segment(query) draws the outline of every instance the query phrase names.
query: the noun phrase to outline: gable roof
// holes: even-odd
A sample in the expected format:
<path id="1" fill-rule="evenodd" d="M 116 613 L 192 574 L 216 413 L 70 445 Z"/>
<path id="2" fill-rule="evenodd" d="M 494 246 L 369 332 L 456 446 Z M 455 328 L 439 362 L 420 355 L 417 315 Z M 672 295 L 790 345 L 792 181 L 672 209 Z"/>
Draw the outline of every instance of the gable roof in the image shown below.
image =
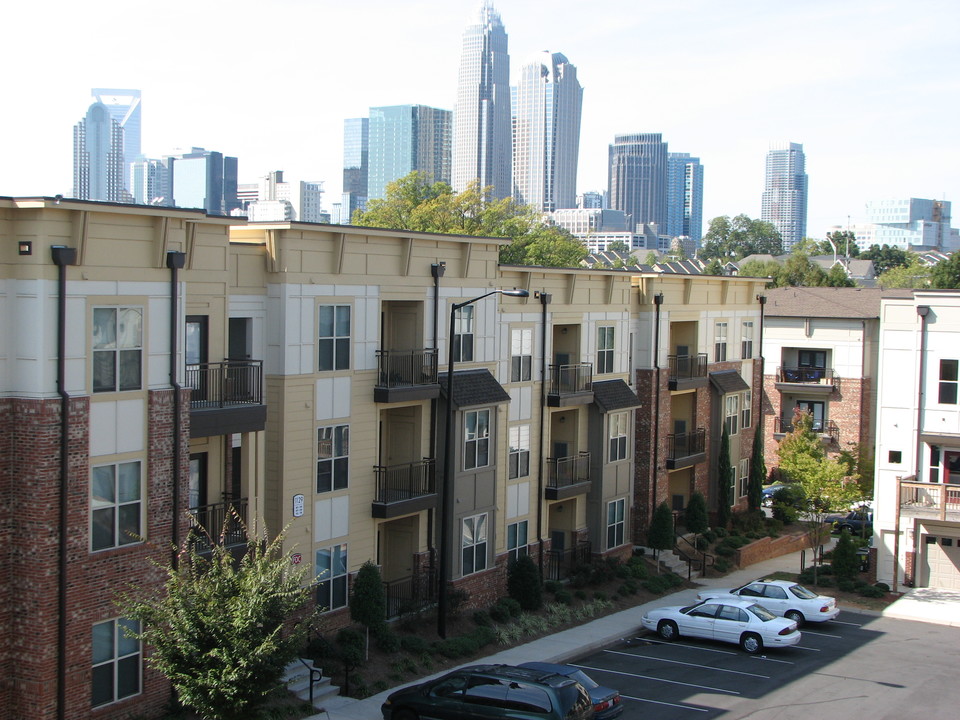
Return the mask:
<path id="1" fill-rule="evenodd" d="M 510 397 L 506 390 L 501 386 L 487 369 L 476 369 L 478 370 L 455 371 L 453 375 L 453 384 L 454 404 L 459 408 L 483 405 L 498 404 L 510 401 Z M 447 373 L 440 373 L 439 377 L 442 392 L 446 396 L 447 380 Z"/>
<path id="2" fill-rule="evenodd" d="M 709 373 L 711 383 L 717 388 L 721 395 L 723 395 L 746 390 L 750 390 L 750 387 L 736 370 L 728 370 Z"/>
<path id="3" fill-rule="evenodd" d="M 806 317 L 872 319 L 879 317 L 880 301 L 882 297 L 911 297 L 913 291 L 909 289 L 895 289 L 869 288 L 803 287 L 797 286 L 770 289 L 766 291 L 767 301 L 764 314 L 771 317 Z"/>
<path id="4" fill-rule="evenodd" d="M 603 413 L 621 409 L 638 407 L 642 404 L 634 391 L 621 379 L 612 380 L 592 383 L 595 402 Z"/>

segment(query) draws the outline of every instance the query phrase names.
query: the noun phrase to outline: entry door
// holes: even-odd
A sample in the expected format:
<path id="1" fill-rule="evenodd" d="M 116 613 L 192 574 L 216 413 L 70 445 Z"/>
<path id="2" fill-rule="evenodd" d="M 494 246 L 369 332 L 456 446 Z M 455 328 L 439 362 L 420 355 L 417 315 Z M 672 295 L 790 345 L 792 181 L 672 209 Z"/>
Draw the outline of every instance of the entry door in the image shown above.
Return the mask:
<path id="1" fill-rule="evenodd" d="M 409 577 L 413 574 L 412 564 L 414 548 L 414 528 L 408 520 L 401 520 L 382 524 L 382 536 L 383 580 L 389 582 Z"/>
<path id="2" fill-rule="evenodd" d="M 825 407 L 824 402 L 816 401 L 798 401 L 796 407 L 802 411 L 811 413 L 813 418 L 813 426 L 812 428 L 814 432 L 822 432 L 824 428 L 824 417 Z"/>
<path id="3" fill-rule="evenodd" d="M 252 356 L 252 341 L 251 334 L 252 318 L 229 318 L 228 345 L 229 359 L 234 360 L 249 360 Z"/>
<path id="4" fill-rule="evenodd" d="M 391 303 L 386 313 L 383 321 L 384 325 L 382 332 L 386 349 L 399 351 L 420 349 L 422 346 L 420 342 L 420 329 L 418 307 L 412 304 L 397 304 Z"/>

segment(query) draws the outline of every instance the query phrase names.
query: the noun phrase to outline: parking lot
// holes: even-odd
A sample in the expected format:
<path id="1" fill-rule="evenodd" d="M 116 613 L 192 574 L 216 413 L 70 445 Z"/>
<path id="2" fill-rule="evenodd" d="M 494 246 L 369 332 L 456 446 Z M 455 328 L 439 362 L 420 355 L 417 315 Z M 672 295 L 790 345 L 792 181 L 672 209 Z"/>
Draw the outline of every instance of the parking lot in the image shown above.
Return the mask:
<path id="1" fill-rule="evenodd" d="M 571 661 L 600 683 L 618 689 L 624 701 L 623 720 L 655 717 L 659 720 L 684 720 L 716 718 L 810 718 L 812 714 L 824 717 L 916 717 L 921 707 L 923 717 L 957 717 L 960 689 L 955 681 L 956 648 L 960 646 L 960 629 L 843 611 L 834 622 L 804 625 L 800 644 L 791 648 L 768 649 L 756 656 L 749 656 L 733 644 L 683 638 L 669 643 L 644 630 L 596 653 Z"/>

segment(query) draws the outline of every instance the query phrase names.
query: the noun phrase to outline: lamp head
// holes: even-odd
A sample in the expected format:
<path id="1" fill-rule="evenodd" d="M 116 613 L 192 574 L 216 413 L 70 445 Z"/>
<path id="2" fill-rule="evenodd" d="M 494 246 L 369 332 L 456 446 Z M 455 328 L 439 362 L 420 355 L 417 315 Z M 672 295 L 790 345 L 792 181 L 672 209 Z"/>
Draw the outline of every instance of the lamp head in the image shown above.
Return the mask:
<path id="1" fill-rule="evenodd" d="M 512 297 L 529 297 L 529 291 L 525 289 L 513 289 L 511 290 L 500 290 L 500 294 Z"/>

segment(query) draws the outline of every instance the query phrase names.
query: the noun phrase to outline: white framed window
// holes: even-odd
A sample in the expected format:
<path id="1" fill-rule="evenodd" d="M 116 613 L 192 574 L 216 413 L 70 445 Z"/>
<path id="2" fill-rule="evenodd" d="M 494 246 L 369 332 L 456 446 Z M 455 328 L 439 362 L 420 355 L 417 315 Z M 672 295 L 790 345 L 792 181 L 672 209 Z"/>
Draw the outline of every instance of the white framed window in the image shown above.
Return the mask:
<path id="1" fill-rule="evenodd" d="M 116 619 L 92 625 L 92 645 L 91 706 L 97 707 L 118 701 L 141 693 L 141 643 L 136 637 L 127 637 L 126 630 L 139 635 L 140 625 L 138 621 L 126 619 Z"/>
<path id="2" fill-rule="evenodd" d="M 349 483 L 349 425 L 338 425 L 318 428 L 317 443 L 317 463 L 316 486 L 318 493 L 328 492 L 347 488 Z"/>
<path id="3" fill-rule="evenodd" d="M 728 435 L 732 437 L 738 433 L 739 409 L 739 394 L 732 393 L 725 396 L 725 425 Z"/>
<path id="4" fill-rule="evenodd" d="M 741 345 L 741 359 L 751 359 L 753 356 L 753 348 L 754 324 L 752 320 L 742 322 Z"/>
<path id="5" fill-rule="evenodd" d="M 93 392 L 112 392 L 138 390 L 142 389 L 143 319 L 143 309 L 138 307 L 99 307 L 93 309 Z"/>
<path id="6" fill-rule="evenodd" d="M 509 442 L 508 473 L 509 479 L 514 479 L 528 476 L 530 469 L 530 425 L 525 425 L 509 427 Z"/>
<path id="7" fill-rule="evenodd" d="M 742 392 L 741 415 L 741 428 L 745 429 L 750 427 L 752 422 L 752 390 L 747 390 Z"/>
<path id="8" fill-rule="evenodd" d="M 487 513 L 477 515 L 463 519 L 461 526 L 462 568 L 462 575 L 464 576 L 487 569 Z"/>
<path id="9" fill-rule="evenodd" d="M 97 551 L 142 542 L 141 532 L 143 511 L 141 465 L 140 460 L 121 463 L 98 466 L 91 468 L 91 551 Z"/>
<path id="10" fill-rule="evenodd" d="M 490 409 L 485 409 L 464 412 L 464 460 L 463 464 L 464 470 L 469 470 L 488 466 L 490 462 Z"/>
<path id="11" fill-rule="evenodd" d="M 614 326 L 601 326 L 598 328 L 597 355 L 597 362 L 596 373 L 612 373 L 614 362 Z"/>
<path id="12" fill-rule="evenodd" d="M 727 322 L 715 322 L 715 332 L 714 337 L 715 345 L 714 362 L 723 362 L 727 360 L 727 332 L 728 326 Z"/>
<path id="13" fill-rule="evenodd" d="M 320 305 L 319 309 L 318 352 L 318 371 L 324 371 L 345 370 L 350 368 L 351 307 L 347 305 Z"/>
<path id="14" fill-rule="evenodd" d="M 533 330 L 529 328 L 511 330 L 511 382 L 521 382 L 531 380 L 532 372 L 532 354 Z"/>
<path id="15" fill-rule="evenodd" d="M 455 313 L 453 346 L 455 362 L 469 362 L 474 360 L 474 307 L 470 305 L 459 309 Z"/>
<path id="16" fill-rule="evenodd" d="M 958 360 L 954 359 L 940 359 L 938 403 L 942 404 L 949 404 L 956 405 L 958 402 Z"/>
<path id="17" fill-rule="evenodd" d="M 519 557 L 528 555 L 528 521 L 525 520 L 507 525 L 507 540 L 508 562 L 516 561 Z"/>
<path id="18" fill-rule="evenodd" d="M 626 459 L 627 455 L 627 444 L 629 420 L 626 412 L 609 413 L 608 418 L 609 428 L 608 461 L 613 462 Z"/>
<path id="19" fill-rule="evenodd" d="M 750 470 L 749 467 L 749 458 L 740 459 L 739 468 L 739 492 L 733 497 L 735 498 L 747 495 L 748 491 L 749 477 Z"/>
<path id="20" fill-rule="evenodd" d="M 623 544 L 625 536 L 625 499 L 621 498 L 610 502 L 607 505 L 606 540 L 606 550 L 612 549 Z"/>
<path id="21" fill-rule="evenodd" d="M 348 596 L 348 573 L 347 544 L 345 543 L 326 548 L 316 550 L 317 604 L 326 611 L 331 611 L 347 606 Z"/>

